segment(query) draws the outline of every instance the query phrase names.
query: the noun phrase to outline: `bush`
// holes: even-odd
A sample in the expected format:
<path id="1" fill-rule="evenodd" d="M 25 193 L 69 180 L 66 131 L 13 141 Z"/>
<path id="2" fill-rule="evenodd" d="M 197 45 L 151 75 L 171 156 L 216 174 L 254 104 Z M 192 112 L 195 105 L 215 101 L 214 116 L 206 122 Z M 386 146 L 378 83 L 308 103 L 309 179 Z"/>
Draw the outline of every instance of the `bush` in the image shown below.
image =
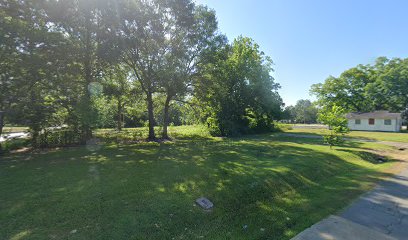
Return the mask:
<path id="1" fill-rule="evenodd" d="M 257 116 L 254 114 L 248 114 L 243 118 L 238 120 L 226 119 L 218 119 L 211 117 L 207 118 L 207 124 L 209 131 L 212 136 L 224 136 L 228 137 L 239 136 L 245 134 L 255 134 L 271 132 L 279 130 L 276 127 L 274 122 L 268 117 L 263 115 Z"/>
<path id="2" fill-rule="evenodd" d="M 206 122 L 210 133 L 213 136 L 221 136 L 221 131 L 219 125 L 219 124 L 216 118 L 209 117 Z"/>
<path id="3" fill-rule="evenodd" d="M 275 129 L 273 130 L 278 131 L 280 131 L 293 130 L 293 126 L 290 124 L 288 124 L 276 122 L 274 124 Z"/>
<path id="4" fill-rule="evenodd" d="M 263 116 L 259 117 L 247 117 L 247 118 L 249 121 L 249 132 L 252 133 L 261 133 L 272 132 L 276 130 L 274 122 L 267 117 L 266 116 Z"/>
<path id="5" fill-rule="evenodd" d="M 1 142 L 1 146 L 0 153 L 8 152 L 10 151 L 19 149 L 25 147 L 29 147 L 30 145 L 30 143 L 28 139 L 14 139 L 6 141 L 2 143 Z"/>

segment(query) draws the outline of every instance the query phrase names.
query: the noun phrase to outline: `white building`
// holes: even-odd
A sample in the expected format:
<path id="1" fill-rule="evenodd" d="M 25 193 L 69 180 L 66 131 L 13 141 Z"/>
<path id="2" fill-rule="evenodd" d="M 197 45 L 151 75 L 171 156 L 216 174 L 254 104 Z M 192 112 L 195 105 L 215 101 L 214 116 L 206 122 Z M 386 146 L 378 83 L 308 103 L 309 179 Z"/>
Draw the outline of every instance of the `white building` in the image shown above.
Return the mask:
<path id="1" fill-rule="evenodd" d="M 388 111 L 374 111 L 376 112 L 358 113 L 348 113 L 346 117 L 347 117 L 348 121 L 348 126 L 350 130 L 373 131 L 397 132 L 401 131 L 402 122 L 402 118 L 401 113 L 391 113 Z"/>

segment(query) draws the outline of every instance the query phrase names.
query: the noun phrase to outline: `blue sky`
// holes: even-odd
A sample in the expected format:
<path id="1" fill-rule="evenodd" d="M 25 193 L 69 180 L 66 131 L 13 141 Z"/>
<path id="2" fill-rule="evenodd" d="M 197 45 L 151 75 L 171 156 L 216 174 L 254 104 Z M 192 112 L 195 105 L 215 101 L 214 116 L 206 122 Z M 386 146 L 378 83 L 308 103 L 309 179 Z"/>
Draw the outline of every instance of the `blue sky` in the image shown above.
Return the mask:
<path id="1" fill-rule="evenodd" d="M 373 63 L 375 59 L 380 56 L 408 58 L 408 1 L 404 0 L 273 0 L 196 0 L 197 3 L 205 4 L 216 11 L 220 30 L 231 40 L 240 35 L 251 37 L 258 43 L 263 51 L 273 58 L 275 71 L 273 75 L 282 87 L 279 92 L 287 106 L 295 103 L 299 99 L 305 98 L 314 99 L 308 95 L 311 84 L 322 82 L 330 75 L 337 76 L 343 71 L 360 63 L 364 64 Z"/>

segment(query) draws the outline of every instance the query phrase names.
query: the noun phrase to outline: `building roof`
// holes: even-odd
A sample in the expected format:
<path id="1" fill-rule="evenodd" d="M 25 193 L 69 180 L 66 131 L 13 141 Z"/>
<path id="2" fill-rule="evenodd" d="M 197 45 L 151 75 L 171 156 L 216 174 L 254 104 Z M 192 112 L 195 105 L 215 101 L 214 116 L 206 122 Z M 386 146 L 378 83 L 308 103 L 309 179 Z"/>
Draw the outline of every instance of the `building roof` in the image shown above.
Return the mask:
<path id="1" fill-rule="evenodd" d="M 346 118 L 351 119 L 361 119 L 376 118 L 383 119 L 387 118 L 394 119 L 401 118 L 401 113 L 391 113 L 388 111 L 375 111 L 373 112 L 368 112 L 362 113 L 358 112 L 348 113 L 346 116 Z"/>

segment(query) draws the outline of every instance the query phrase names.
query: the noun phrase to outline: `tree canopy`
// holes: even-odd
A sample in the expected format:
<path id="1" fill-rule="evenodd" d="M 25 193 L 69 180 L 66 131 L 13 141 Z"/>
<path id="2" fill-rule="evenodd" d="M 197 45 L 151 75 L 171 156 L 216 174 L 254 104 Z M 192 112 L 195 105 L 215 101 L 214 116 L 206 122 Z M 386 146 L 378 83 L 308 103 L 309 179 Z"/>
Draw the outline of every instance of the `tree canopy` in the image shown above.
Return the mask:
<path id="1" fill-rule="evenodd" d="M 399 58 L 389 59 L 385 57 L 379 57 L 374 64 L 360 65 L 345 71 L 338 77 L 331 76 L 323 83 L 313 85 L 311 89 L 311 93 L 317 96 L 319 105 L 324 106 L 330 106 L 337 105 L 342 107 L 348 111 L 355 111 L 362 112 L 378 110 L 387 110 L 397 112 L 405 111 L 408 105 L 408 59 L 401 59 Z"/>
<path id="2" fill-rule="evenodd" d="M 277 91 L 280 86 L 276 83 L 270 73 L 273 71 L 272 66 L 272 60 L 259 50 L 259 46 L 251 38 L 239 37 L 230 45 L 226 45 L 213 54 L 210 61 L 201 65 L 202 77 L 196 82 L 197 90 L 196 96 L 199 102 L 205 104 L 204 119 L 215 135 L 234 135 L 267 129 L 272 127 L 271 120 L 278 116 L 281 110 L 283 103 Z"/>
<path id="3" fill-rule="evenodd" d="M 0 3 L 0 33 L 3 37 L 0 43 L 0 55 L 2 60 L 0 64 L 0 111 L 6 111 L 5 122 L 29 126 L 35 146 L 39 134 L 51 127 L 63 125 L 81 137 L 83 142 L 91 138 L 93 129 L 97 127 L 115 127 L 119 130 L 124 126 L 149 126 L 149 139 L 156 139 L 154 125 L 163 125 L 162 138 L 168 138 L 167 128 L 168 124 L 205 123 L 212 129 L 214 134 L 224 136 L 269 130 L 273 128 L 273 120 L 279 117 L 283 104 L 278 92 L 279 86 L 271 75 L 273 62 L 251 38 L 240 37 L 230 43 L 225 36 L 219 33 L 215 12 L 205 6 L 195 4 L 192 0 L 69 0 L 65 1 L 51 0 L 28 1 L 16 0 L 5 0 Z"/>

